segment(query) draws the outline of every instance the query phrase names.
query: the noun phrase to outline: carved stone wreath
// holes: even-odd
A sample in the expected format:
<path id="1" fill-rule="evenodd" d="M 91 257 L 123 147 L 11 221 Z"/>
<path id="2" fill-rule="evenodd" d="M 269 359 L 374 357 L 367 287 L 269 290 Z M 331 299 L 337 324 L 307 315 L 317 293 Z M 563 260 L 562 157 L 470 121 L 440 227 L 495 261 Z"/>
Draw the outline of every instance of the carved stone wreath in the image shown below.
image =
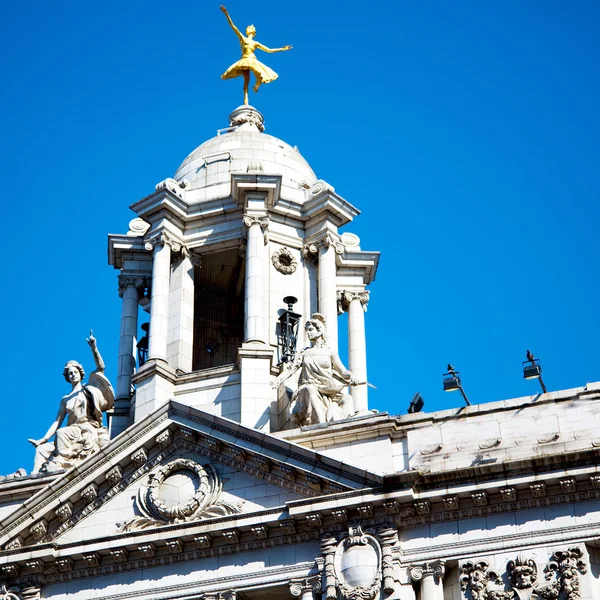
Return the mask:
<path id="1" fill-rule="evenodd" d="M 241 512 L 241 506 L 221 500 L 222 484 L 217 473 L 211 465 L 203 466 L 190 459 L 178 458 L 161 467 L 150 475 L 148 484 L 140 488 L 138 496 L 138 507 L 144 516 L 134 518 L 122 524 L 119 528 L 119 532 L 136 530 L 159 526 L 175 522 L 183 522 L 207 518 L 225 516 Z M 184 474 L 191 473 L 197 477 L 194 493 L 190 495 L 186 502 L 166 502 L 161 494 L 163 484 L 169 485 L 168 479 L 178 474 Z"/>
<path id="2" fill-rule="evenodd" d="M 169 521 L 177 519 L 184 519 L 192 515 L 204 504 L 210 489 L 209 478 L 204 468 L 197 463 L 188 459 L 176 459 L 166 465 L 154 475 L 148 488 L 147 497 L 148 503 L 153 510 L 161 517 Z M 182 470 L 188 470 L 194 472 L 198 477 L 199 481 L 199 485 L 195 493 L 192 497 L 186 504 L 169 506 L 162 499 L 160 495 L 160 490 L 162 483 L 171 475 Z"/>
<path id="3" fill-rule="evenodd" d="M 298 263 L 297 259 L 287 247 L 283 247 L 272 254 L 272 263 L 277 270 L 283 274 L 288 275 L 293 273 L 297 270 Z"/>

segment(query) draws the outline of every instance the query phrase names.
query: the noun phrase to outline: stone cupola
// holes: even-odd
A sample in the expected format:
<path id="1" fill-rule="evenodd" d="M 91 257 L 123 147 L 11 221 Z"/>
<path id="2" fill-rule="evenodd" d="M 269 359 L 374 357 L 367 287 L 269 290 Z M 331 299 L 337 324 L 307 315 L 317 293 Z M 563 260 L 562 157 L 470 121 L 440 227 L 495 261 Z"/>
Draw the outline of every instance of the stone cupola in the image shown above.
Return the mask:
<path id="1" fill-rule="evenodd" d="M 361 384 L 351 388 L 356 413 L 367 409 L 366 362 L 364 315 L 368 298 L 367 286 L 375 277 L 379 253 L 361 251 L 358 237 L 338 230 L 352 221 L 360 212 L 316 175 L 297 149 L 264 132 L 263 115 L 251 106 L 242 106 L 230 113 L 230 126 L 199 146 L 185 159 L 173 177 L 157 184 L 154 192 L 130 206 L 136 214 L 126 235 L 109 235 L 109 263 L 119 270 L 119 291 L 123 300 L 119 349 L 117 399 L 109 420 L 112 437 L 172 398 L 266 432 L 290 428 L 289 397 L 271 387 L 280 369 L 278 330 L 284 295 L 297 297 L 296 310 L 306 319 L 316 311 L 326 319 L 328 347 L 338 351 L 338 312 L 349 311 L 349 368 Z M 147 361 L 138 365 L 136 348 L 140 308 L 150 313 Z M 298 349 L 307 343 L 301 326 Z"/>

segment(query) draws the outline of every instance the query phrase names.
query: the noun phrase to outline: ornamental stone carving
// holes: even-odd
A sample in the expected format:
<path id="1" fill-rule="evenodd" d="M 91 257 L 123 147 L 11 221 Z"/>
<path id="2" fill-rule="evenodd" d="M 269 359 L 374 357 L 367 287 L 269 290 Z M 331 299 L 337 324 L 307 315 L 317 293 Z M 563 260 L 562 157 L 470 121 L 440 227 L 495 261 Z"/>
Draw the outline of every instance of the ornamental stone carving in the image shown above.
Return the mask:
<path id="1" fill-rule="evenodd" d="M 437 584 L 437 582 L 441 581 L 445 573 L 445 565 L 444 561 L 433 561 L 431 562 L 426 562 L 422 564 L 411 566 L 410 573 L 411 579 L 416 582 L 421 581 L 426 575 L 432 575 Z"/>
<path id="2" fill-rule="evenodd" d="M 363 311 L 366 312 L 367 310 L 370 293 L 368 290 L 357 292 L 342 290 L 337 290 L 337 299 L 338 315 L 348 311 L 350 304 L 353 300 L 359 300 Z"/>
<path id="3" fill-rule="evenodd" d="M 470 592 L 472 600 L 493 600 L 489 593 L 488 586 L 491 583 L 499 584 L 501 581 L 498 575 L 495 571 L 489 569 L 489 563 L 484 560 L 475 562 L 467 561 L 459 566 L 460 577 L 459 577 L 461 588 L 464 592 Z"/>
<path id="4" fill-rule="evenodd" d="M 41 597 L 41 587 L 34 584 L 10 585 L 3 581 L 0 581 L 0 600 L 39 600 Z"/>
<path id="5" fill-rule="evenodd" d="M 421 455 L 425 455 L 425 456 L 434 454 L 438 452 L 442 449 L 442 444 L 438 443 L 434 444 L 433 444 L 422 446 L 419 451 Z"/>
<path id="6" fill-rule="evenodd" d="M 577 547 L 573 547 L 565 551 L 558 551 L 553 554 L 548 564 L 544 569 L 545 577 L 547 583 L 536 588 L 535 592 L 539 597 L 550 600 L 557 599 L 561 590 L 565 600 L 581 600 L 579 575 L 587 574 L 587 566 L 583 558 L 583 553 L 581 549 Z"/>
<path id="7" fill-rule="evenodd" d="M 294 273 L 298 266 L 298 262 L 296 258 L 289 248 L 283 247 L 273 252 L 271 257 L 272 263 L 276 270 L 285 275 L 289 275 Z"/>
<path id="8" fill-rule="evenodd" d="M 151 280 L 150 277 L 145 277 L 137 275 L 123 274 L 118 275 L 118 292 L 120 297 L 122 298 L 124 292 L 127 287 L 132 286 L 139 290 L 142 289 L 146 289 L 150 287 Z"/>
<path id="9" fill-rule="evenodd" d="M 296 597 L 299 597 L 305 600 L 313 598 L 313 594 L 318 594 L 321 590 L 321 583 L 318 576 L 313 577 L 293 579 L 289 580 L 289 589 L 291 594 Z"/>
<path id="10" fill-rule="evenodd" d="M 519 555 L 516 560 L 512 560 L 507 563 L 507 574 L 510 582 L 520 600 L 528 600 L 531 595 L 532 590 L 537 581 L 537 566 L 534 560 L 523 555 Z"/>
<path id="11" fill-rule="evenodd" d="M 179 240 L 175 239 L 172 235 L 164 231 L 160 231 L 151 235 L 145 243 L 144 247 L 148 251 L 152 251 L 156 247 L 167 245 L 169 245 L 173 252 L 179 252 L 182 248 L 182 244 Z"/>
<path id="12" fill-rule="evenodd" d="M 335 575 L 339 590 L 344 598 L 351 599 L 359 598 L 363 600 L 371 600 L 376 597 L 381 587 L 382 555 L 380 545 L 374 537 L 364 533 L 360 527 L 351 527 L 348 536 L 337 545 L 334 559 Z"/>
<path id="13" fill-rule="evenodd" d="M 163 525 L 169 523 L 177 523 L 240 513 L 240 506 L 221 500 L 222 482 L 213 467 L 209 465 L 203 466 L 189 459 L 178 458 L 159 468 L 150 474 L 147 484 L 141 486 L 138 496 L 138 507 L 144 516 L 135 518 L 121 525 L 119 531 L 129 531 Z"/>

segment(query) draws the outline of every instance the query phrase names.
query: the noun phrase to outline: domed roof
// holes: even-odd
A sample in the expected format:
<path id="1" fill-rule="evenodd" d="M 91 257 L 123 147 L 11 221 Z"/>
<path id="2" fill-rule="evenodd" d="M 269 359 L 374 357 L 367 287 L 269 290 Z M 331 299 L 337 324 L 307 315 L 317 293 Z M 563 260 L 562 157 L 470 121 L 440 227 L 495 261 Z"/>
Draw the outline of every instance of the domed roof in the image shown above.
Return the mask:
<path id="1" fill-rule="evenodd" d="M 225 184 L 229 184 L 231 173 L 245 173 L 281 176 L 281 196 L 302 203 L 305 197 L 304 191 L 318 181 L 312 169 L 297 149 L 277 138 L 263 133 L 263 119 L 261 114 L 250 106 L 243 106 L 235 110 L 230 116 L 230 124 L 236 128 L 210 139 L 199 146 L 183 161 L 174 176 L 176 181 L 188 180 L 189 184 L 186 189 L 190 191 L 217 186 L 212 193 L 206 189 L 203 198 L 214 197 L 216 192 Z"/>

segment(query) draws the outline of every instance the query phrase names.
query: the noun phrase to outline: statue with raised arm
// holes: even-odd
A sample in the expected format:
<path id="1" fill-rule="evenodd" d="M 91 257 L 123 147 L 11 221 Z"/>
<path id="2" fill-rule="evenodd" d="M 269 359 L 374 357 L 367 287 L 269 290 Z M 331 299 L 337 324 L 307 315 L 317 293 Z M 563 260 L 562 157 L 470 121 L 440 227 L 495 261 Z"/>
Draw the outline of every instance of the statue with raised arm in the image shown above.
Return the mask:
<path id="1" fill-rule="evenodd" d="M 87 385 L 83 383 L 85 373 L 81 364 L 73 360 L 67 362 L 64 368 L 63 375 L 72 387 L 72 391 L 62 398 L 56 419 L 52 424 L 43 438 L 38 440 L 28 439 L 36 448 L 33 473 L 55 471 L 72 467 L 108 444 L 109 440 L 107 428 L 103 426 L 103 413 L 112 408 L 114 404 L 114 390 L 104 374 L 105 366 L 98 349 L 96 340 L 90 330 L 90 336 L 87 340 L 92 352 L 97 369 L 90 374 Z M 67 423 L 65 427 L 61 426 L 66 417 Z M 55 441 L 49 442 L 54 435 Z"/>
<path id="2" fill-rule="evenodd" d="M 311 346 L 297 354 L 290 368 L 283 371 L 275 381 L 273 387 L 277 388 L 294 373 L 300 369 L 300 375 L 297 389 L 291 397 L 290 417 L 297 426 L 307 425 L 344 419 L 354 414 L 352 398 L 349 394 L 343 394 L 341 390 L 356 383 L 351 372 L 347 370 L 336 353 L 328 347 L 325 340 L 326 328 L 325 318 L 320 313 L 314 313 L 305 325 L 305 330 Z"/>
<path id="3" fill-rule="evenodd" d="M 272 49 L 267 47 L 255 40 L 256 30 L 253 25 L 249 25 L 246 29 L 245 37 L 234 24 L 225 7 L 221 5 L 221 9 L 225 15 L 231 27 L 237 36 L 240 42 L 242 53 L 242 58 L 229 67 L 225 73 L 220 77 L 223 79 L 231 79 L 239 76 L 243 76 L 244 82 L 244 105 L 248 105 L 248 90 L 251 71 L 255 77 L 255 84 L 252 89 L 257 92 L 261 84 L 271 82 L 278 78 L 277 73 L 259 61 L 253 52 L 257 49 L 270 53 L 286 51 L 293 48 L 289 45 L 279 48 Z"/>

